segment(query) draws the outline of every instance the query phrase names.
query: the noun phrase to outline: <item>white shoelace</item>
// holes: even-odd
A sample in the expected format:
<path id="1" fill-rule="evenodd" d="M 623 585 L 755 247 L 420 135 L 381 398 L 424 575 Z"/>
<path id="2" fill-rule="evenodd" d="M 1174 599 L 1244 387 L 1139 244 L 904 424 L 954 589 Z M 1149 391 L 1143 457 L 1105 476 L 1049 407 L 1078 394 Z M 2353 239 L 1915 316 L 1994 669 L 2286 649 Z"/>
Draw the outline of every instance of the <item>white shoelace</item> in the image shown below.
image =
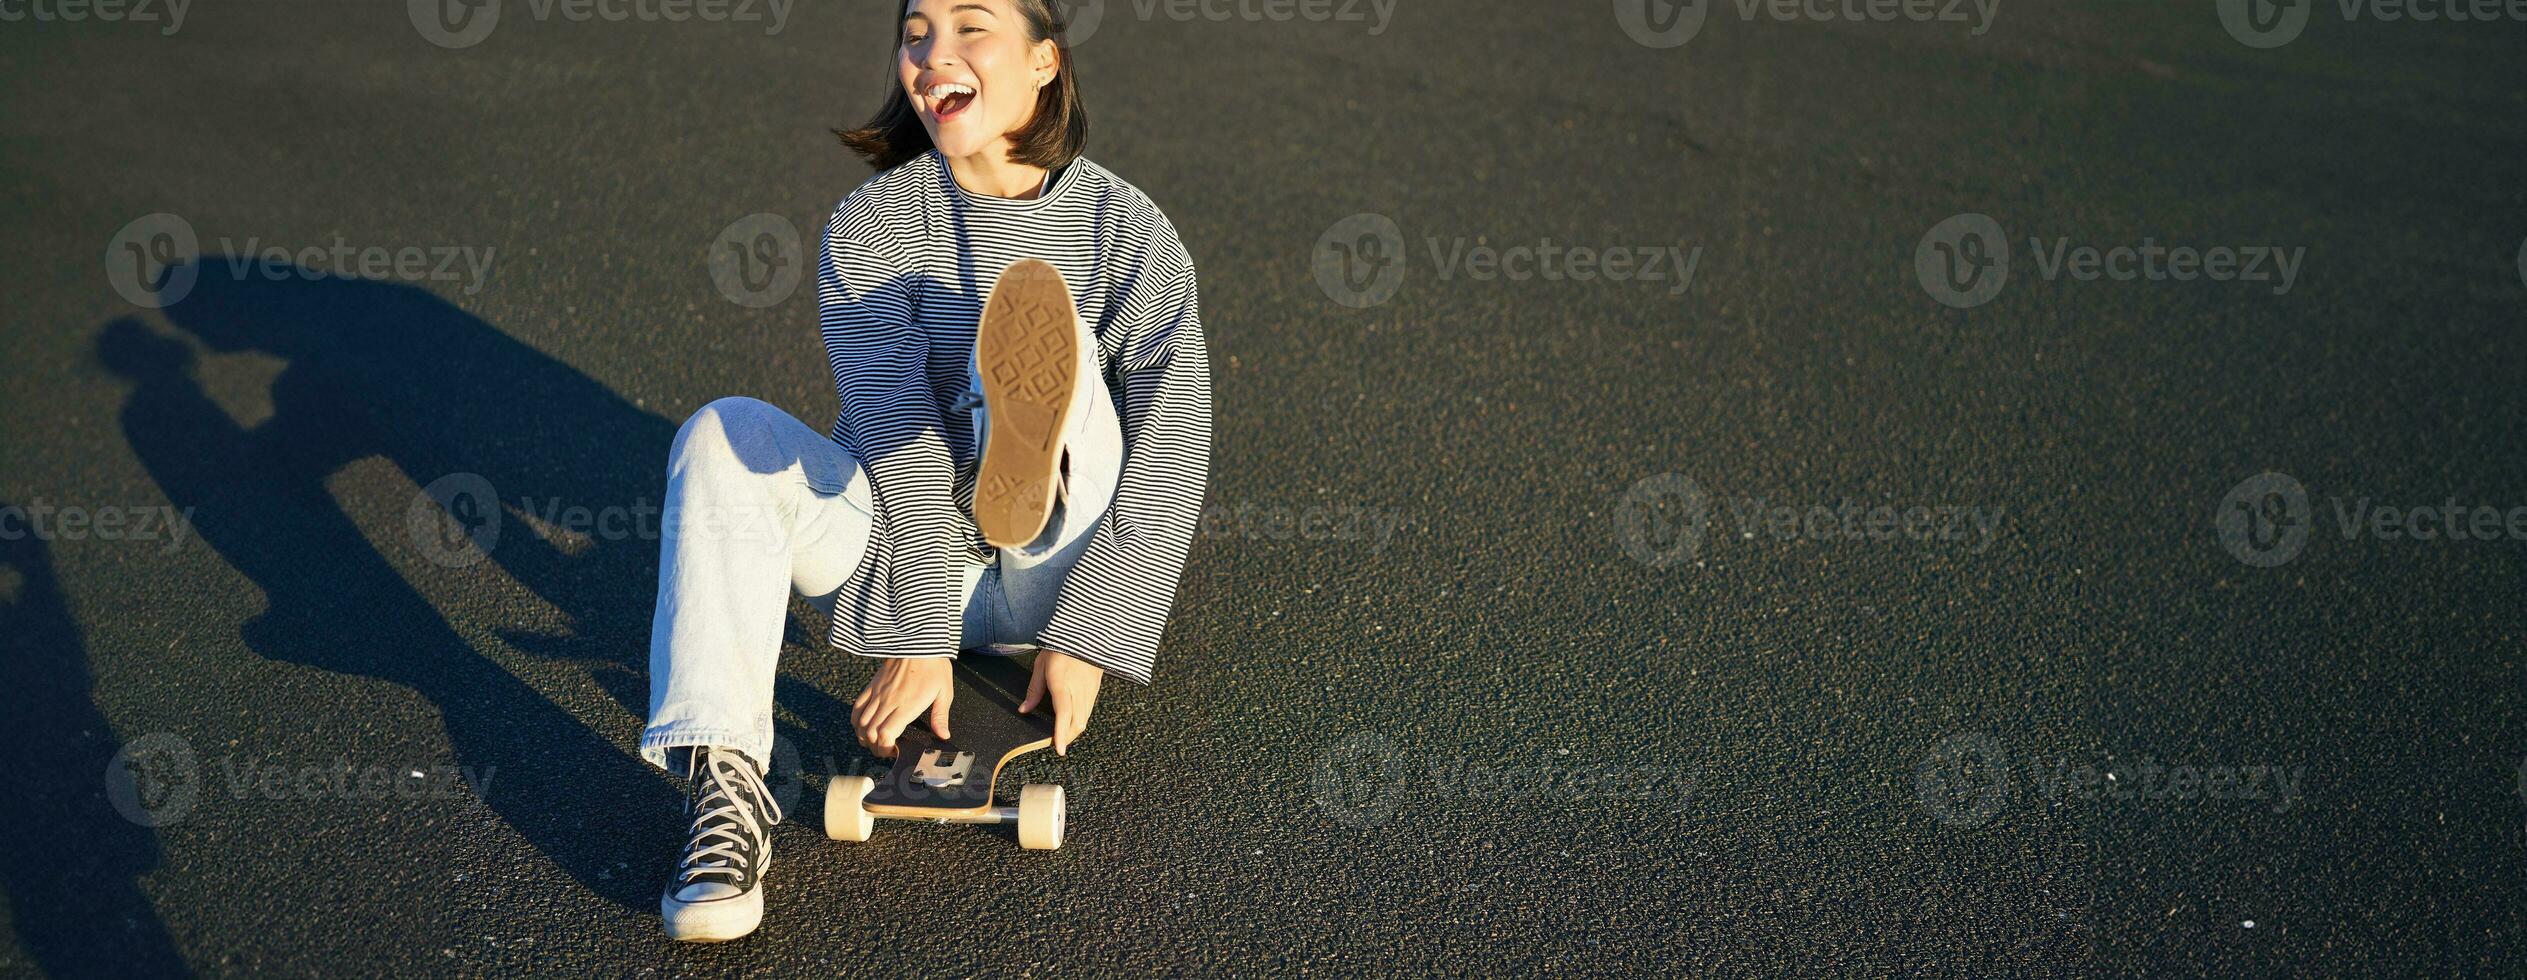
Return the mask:
<path id="1" fill-rule="evenodd" d="M 760 854 L 768 844 L 768 827 L 782 820 L 781 810 L 753 765 L 735 750 L 711 747 L 694 748 L 694 763 L 709 788 L 698 797 L 693 828 L 678 886 L 690 885 L 703 876 L 728 876 L 735 885 L 755 869 L 748 866 L 749 853 Z M 764 820 L 733 791 L 741 791 L 760 803 Z"/>

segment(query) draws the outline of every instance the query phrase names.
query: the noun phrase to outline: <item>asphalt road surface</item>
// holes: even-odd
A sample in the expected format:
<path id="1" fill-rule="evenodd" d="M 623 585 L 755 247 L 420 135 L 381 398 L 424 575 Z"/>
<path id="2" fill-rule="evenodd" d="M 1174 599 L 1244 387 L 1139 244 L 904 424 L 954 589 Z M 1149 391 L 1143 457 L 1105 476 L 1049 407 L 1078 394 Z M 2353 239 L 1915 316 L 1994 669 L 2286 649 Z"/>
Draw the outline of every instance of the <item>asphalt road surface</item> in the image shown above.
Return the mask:
<path id="1" fill-rule="evenodd" d="M 1104 5 L 1077 51 L 1099 160 L 1161 203 L 1199 265 L 1220 410 L 1210 511 L 1151 687 L 1110 686 L 1073 758 L 1023 767 L 1072 790 L 1068 846 L 1029 854 L 1006 831 L 884 823 L 871 844 L 832 845 L 819 834 L 824 780 L 873 768 L 846 723 L 867 667 L 824 650 L 802 605 L 782 669 L 780 786 L 792 794 L 760 934 L 719 948 L 665 942 L 655 906 L 680 838 L 677 787 L 638 761 L 664 452 L 678 422 L 715 396 L 753 394 L 822 425 L 835 409 L 796 246 L 867 173 L 826 131 L 865 118 L 888 80 L 886 12 L 863 5 L 750 3 L 682 22 L 512 0 L 498 21 L 417 21 L 398 3 L 145 3 L 151 22 L 0 1 L 0 258 L 9 272 L 0 373 L 1 972 L 67 975 L 1464 973 L 2462 973 L 2516 968 L 2527 874 L 2527 424 L 2527 22 L 2380 20 L 2381 4 L 2012 3 L 1921 22 L 1814 8 L 1514 3 Z"/>

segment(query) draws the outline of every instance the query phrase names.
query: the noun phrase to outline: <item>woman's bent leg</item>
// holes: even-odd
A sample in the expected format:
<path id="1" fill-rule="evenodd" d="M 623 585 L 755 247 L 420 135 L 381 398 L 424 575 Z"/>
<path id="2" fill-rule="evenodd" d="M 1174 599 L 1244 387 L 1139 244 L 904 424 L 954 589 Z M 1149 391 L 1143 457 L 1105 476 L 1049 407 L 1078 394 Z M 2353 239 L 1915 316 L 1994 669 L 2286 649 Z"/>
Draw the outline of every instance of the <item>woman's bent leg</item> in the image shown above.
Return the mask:
<path id="1" fill-rule="evenodd" d="M 738 749 L 760 766 L 768 765 L 773 738 L 773 684 L 792 591 L 811 596 L 829 596 L 859 562 L 870 536 L 872 503 L 864 470 L 841 446 L 775 407 L 755 399 L 727 398 L 706 405 L 684 424 L 671 448 L 663 513 L 658 598 L 653 624 L 649 720 L 640 745 L 643 757 L 665 767 L 669 748 L 714 744 Z"/>
<path id="2" fill-rule="evenodd" d="M 1033 643 L 1036 634 L 1050 619 L 1058 591 L 1103 522 L 1118 483 L 1123 447 L 1119 417 L 1111 396 L 1095 371 L 1079 381 L 1092 389 L 1083 427 L 1065 445 L 1069 456 L 1061 494 L 1041 536 L 1022 548 L 1000 548 L 992 583 L 985 591 L 999 593 L 999 620 L 989 632 L 990 642 Z"/>

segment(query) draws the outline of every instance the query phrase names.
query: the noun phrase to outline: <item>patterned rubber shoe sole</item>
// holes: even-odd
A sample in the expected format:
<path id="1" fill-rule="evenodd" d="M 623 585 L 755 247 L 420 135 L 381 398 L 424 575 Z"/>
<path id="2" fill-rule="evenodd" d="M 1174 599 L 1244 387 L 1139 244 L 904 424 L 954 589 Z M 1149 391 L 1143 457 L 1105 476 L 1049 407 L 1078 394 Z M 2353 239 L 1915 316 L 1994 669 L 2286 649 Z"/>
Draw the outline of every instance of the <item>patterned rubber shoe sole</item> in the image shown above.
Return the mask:
<path id="1" fill-rule="evenodd" d="M 975 485 L 974 516 L 984 540 L 997 547 L 1021 547 L 1041 535 L 1052 510 L 1062 447 L 1060 437 L 1068 424 L 1079 356 L 1071 294 L 1056 268 L 1040 260 L 1024 259 L 1005 268 L 991 292 L 978 327 L 976 355 L 989 424 Z"/>

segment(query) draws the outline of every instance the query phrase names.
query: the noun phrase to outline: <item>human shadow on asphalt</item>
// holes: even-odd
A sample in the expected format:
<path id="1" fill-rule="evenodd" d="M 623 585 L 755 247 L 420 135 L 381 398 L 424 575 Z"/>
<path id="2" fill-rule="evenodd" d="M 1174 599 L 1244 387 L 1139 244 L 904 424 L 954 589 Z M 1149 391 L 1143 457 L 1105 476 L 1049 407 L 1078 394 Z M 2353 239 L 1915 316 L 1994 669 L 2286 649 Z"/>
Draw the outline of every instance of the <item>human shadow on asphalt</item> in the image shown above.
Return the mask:
<path id="1" fill-rule="evenodd" d="M 422 559 L 457 565 L 482 554 L 570 619 L 567 636 L 503 635 L 522 650 L 579 664 L 619 697 L 644 686 L 658 547 L 654 534 L 594 534 L 549 541 L 500 504 L 626 509 L 657 500 L 674 427 L 569 367 L 417 287 L 286 271 L 282 279 L 225 275 L 225 258 L 205 256 L 191 295 L 163 310 L 170 322 L 216 352 L 261 351 L 288 363 L 271 386 L 272 416 L 243 429 L 193 379 L 191 346 L 127 319 L 106 325 L 98 342 L 103 362 L 134 385 L 120 417 L 131 448 L 176 508 L 193 508 L 196 534 L 264 592 L 268 608 L 242 628 L 244 642 L 262 657 L 404 685 L 437 706 L 458 766 L 497 767 L 485 804 L 584 887 L 627 908 L 651 908 L 682 829 L 679 794 L 670 781 L 474 648 L 391 563 L 382 548 L 408 547 Z M 394 502 L 396 534 L 373 544 L 326 484 L 346 464 L 381 456 L 425 488 L 456 474 L 459 494 Z M 441 505 L 503 533 L 448 540 Z"/>
<path id="2" fill-rule="evenodd" d="M 22 530 L 15 539 L 0 534 L 0 735 L 21 760 L 9 790 L 0 796 L 0 819 L 26 836 L 0 856 L 0 887 L 5 887 L 14 931 L 46 974 L 58 977 L 170 976 L 188 973 L 163 922 L 138 884 L 160 861 L 155 832 L 120 813 L 109 797 L 109 767 L 120 764 L 121 739 L 94 702 L 85 644 L 43 541 Z"/>

